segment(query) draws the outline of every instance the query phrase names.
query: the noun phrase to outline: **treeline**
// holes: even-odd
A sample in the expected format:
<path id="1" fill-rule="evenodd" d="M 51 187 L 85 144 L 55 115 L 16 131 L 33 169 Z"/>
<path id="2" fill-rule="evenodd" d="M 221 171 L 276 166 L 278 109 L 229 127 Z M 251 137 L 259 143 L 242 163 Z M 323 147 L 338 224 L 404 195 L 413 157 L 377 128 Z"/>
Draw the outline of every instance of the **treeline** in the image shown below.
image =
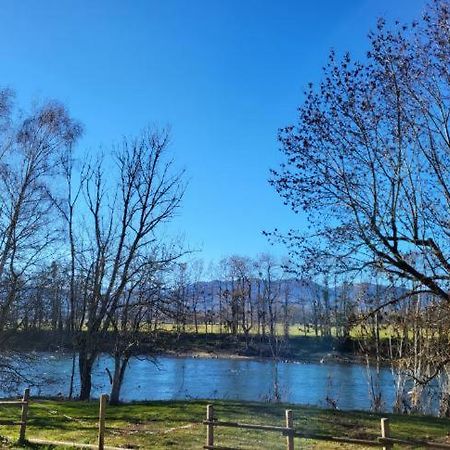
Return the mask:
<path id="1" fill-rule="evenodd" d="M 440 417 L 450 417 L 450 378 L 449 365 L 450 361 L 449 306 L 428 293 L 416 294 L 409 290 L 390 299 L 382 298 L 381 308 L 374 308 L 360 319 L 356 336 L 361 353 L 365 355 L 368 369 L 372 369 L 368 378 L 368 390 L 374 411 L 383 411 L 388 406 L 392 406 L 395 413 L 410 413 L 433 414 L 437 411 Z M 394 383 L 394 405 L 386 405 L 386 383 L 383 379 L 381 367 L 390 368 Z M 398 302 L 399 297 L 402 301 Z"/>
<path id="2" fill-rule="evenodd" d="M 293 277 L 288 268 L 273 255 L 262 254 L 254 259 L 237 255 L 224 258 L 217 264 L 209 264 L 207 268 L 201 259 L 189 259 L 185 262 L 175 261 L 152 273 L 153 278 L 147 282 L 141 278 L 139 287 L 132 290 L 125 289 L 123 293 L 129 296 L 136 312 L 139 304 L 142 317 L 136 322 L 136 331 L 143 330 L 149 333 L 163 331 L 228 334 L 232 336 L 243 336 L 248 345 L 253 338 L 267 339 L 268 344 L 276 345 L 293 333 L 306 335 L 348 337 L 357 314 L 362 297 L 367 295 L 364 286 L 318 284 L 310 280 L 301 280 Z M 73 298 L 70 289 L 70 267 L 61 260 L 54 260 L 48 264 L 42 264 L 21 292 L 21 303 L 9 313 L 10 324 L 20 324 L 18 329 L 26 331 L 36 331 L 71 332 L 73 320 L 80 321 L 85 307 L 81 280 L 75 276 Z M 121 299 L 117 304 L 114 323 L 130 326 L 118 314 L 126 306 Z M 272 349 L 276 357 L 276 347 Z"/>
<path id="3" fill-rule="evenodd" d="M 277 338 L 288 338 L 291 326 L 302 325 L 298 332 L 320 336 L 349 336 L 350 324 L 355 316 L 356 301 L 351 298 L 350 287 L 330 285 L 325 281 L 324 285 L 318 284 L 310 280 L 304 280 L 293 277 L 288 262 L 268 254 L 262 254 L 255 258 L 234 255 L 223 259 L 216 264 L 210 265 L 206 268 L 200 259 L 187 264 L 178 265 L 174 284 L 175 288 L 177 309 L 171 320 L 176 330 L 183 331 L 189 328 L 194 331 L 228 333 L 234 335 L 242 334 L 248 341 L 252 336 L 267 337 L 273 342 Z"/>

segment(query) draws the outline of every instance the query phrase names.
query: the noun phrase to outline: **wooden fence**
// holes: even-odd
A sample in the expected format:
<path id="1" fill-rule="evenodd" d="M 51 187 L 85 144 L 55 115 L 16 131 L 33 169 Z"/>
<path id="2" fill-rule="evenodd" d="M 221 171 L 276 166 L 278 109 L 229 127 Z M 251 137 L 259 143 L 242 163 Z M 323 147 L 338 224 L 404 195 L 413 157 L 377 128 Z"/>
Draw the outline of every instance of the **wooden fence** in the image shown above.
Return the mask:
<path id="1" fill-rule="evenodd" d="M 99 410 L 98 431 L 98 435 L 97 444 L 85 444 L 73 442 L 59 441 L 54 441 L 34 438 L 28 439 L 28 442 L 35 444 L 48 445 L 63 446 L 75 448 L 93 449 L 98 450 L 123 450 L 123 448 L 107 446 L 105 444 L 106 416 L 106 408 L 108 400 L 108 394 L 101 394 L 99 401 Z"/>
<path id="2" fill-rule="evenodd" d="M 374 439 L 360 439 L 303 432 L 295 430 L 292 410 L 285 410 L 285 426 L 261 425 L 227 421 L 219 421 L 214 415 L 214 408 L 211 404 L 207 405 L 206 420 L 202 423 L 206 424 L 206 443 L 203 448 L 213 450 L 239 450 L 231 447 L 226 447 L 215 444 L 214 427 L 227 427 L 280 433 L 286 440 L 286 450 L 294 450 L 295 443 L 294 438 L 298 438 L 351 444 L 366 447 L 376 447 L 391 450 L 394 445 L 438 449 L 445 449 L 450 450 L 450 444 L 439 443 L 421 440 L 405 439 L 400 439 L 392 437 L 390 432 L 389 419 L 381 418 L 380 436 Z M 22 400 L 12 401 L 0 401 L 0 405 L 21 406 L 21 418 L 19 422 L 3 420 L 0 421 L 0 425 L 20 425 L 18 442 L 22 444 L 27 441 L 35 444 L 52 445 L 103 450 L 124 450 L 117 447 L 105 446 L 106 410 L 108 398 L 107 394 L 102 394 L 99 400 L 98 444 L 83 444 L 74 442 L 54 441 L 30 438 L 26 439 L 26 430 L 29 413 L 30 397 L 30 389 L 25 389 Z"/>
<path id="3" fill-rule="evenodd" d="M 1 420 L 0 425 L 8 425 L 12 426 L 16 425 L 20 425 L 18 443 L 23 444 L 28 441 L 33 444 L 65 446 L 79 448 L 86 448 L 100 450 L 123 450 L 122 448 L 105 446 L 105 434 L 106 426 L 105 422 L 106 416 L 106 407 L 108 399 L 108 395 L 104 394 L 100 395 L 99 404 L 98 439 L 97 444 L 83 444 L 74 442 L 56 441 L 32 438 L 26 438 L 26 430 L 29 413 L 30 395 L 30 389 L 26 388 L 24 392 L 22 400 L 12 401 L 0 401 L 0 405 L 11 406 L 21 406 L 21 420 L 18 422 L 5 420 Z"/>
<path id="4" fill-rule="evenodd" d="M 206 420 L 203 422 L 206 426 L 206 443 L 203 448 L 213 450 L 240 450 L 233 447 L 226 447 L 215 444 L 214 431 L 214 427 L 227 427 L 281 433 L 286 439 L 286 450 L 294 450 L 294 438 L 310 439 L 313 440 L 352 444 L 356 446 L 367 447 L 374 447 L 383 448 L 383 450 L 391 450 L 394 445 L 438 449 L 445 449 L 450 450 L 450 445 L 448 444 L 419 440 L 412 440 L 398 439 L 391 436 L 390 432 L 389 419 L 385 418 L 381 418 L 381 423 L 380 436 L 375 439 L 360 439 L 345 437 L 311 433 L 296 431 L 294 427 L 293 415 L 291 410 L 285 410 L 285 426 L 260 425 L 226 421 L 219 421 L 214 415 L 214 409 L 213 405 L 207 405 Z"/>
<path id="5" fill-rule="evenodd" d="M 28 415 L 29 403 L 30 389 L 25 389 L 22 400 L 12 401 L 0 401 L 0 406 L 21 406 L 21 418 L 19 422 L 15 421 L 1 420 L 0 423 L 2 425 L 11 425 L 9 426 L 19 425 L 20 427 L 18 440 L 19 444 L 23 444 L 25 441 L 26 428 Z"/>

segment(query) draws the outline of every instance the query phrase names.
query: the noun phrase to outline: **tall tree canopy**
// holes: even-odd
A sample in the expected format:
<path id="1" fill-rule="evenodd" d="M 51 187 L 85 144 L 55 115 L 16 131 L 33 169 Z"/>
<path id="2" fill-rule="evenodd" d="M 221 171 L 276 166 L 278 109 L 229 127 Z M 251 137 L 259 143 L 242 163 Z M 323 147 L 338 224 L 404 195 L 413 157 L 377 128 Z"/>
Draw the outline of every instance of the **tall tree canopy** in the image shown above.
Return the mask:
<path id="1" fill-rule="evenodd" d="M 340 58 L 332 51 L 319 86 L 309 85 L 303 104 L 299 107 L 297 122 L 280 130 L 279 137 L 286 160 L 279 170 L 274 170 L 271 181 L 286 204 L 295 211 L 306 210 L 311 227 L 308 233 L 293 231 L 282 237 L 294 254 L 301 254 L 310 267 L 326 262 L 343 271 L 361 271 L 373 269 L 387 276 L 411 281 L 417 290 L 430 292 L 442 299 L 449 301 L 450 260 L 450 3 L 446 1 L 433 1 L 420 20 L 408 25 L 398 22 L 389 27 L 383 20 L 379 20 L 375 31 L 369 34 L 370 48 L 364 61 L 355 61 L 347 54 Z"/>

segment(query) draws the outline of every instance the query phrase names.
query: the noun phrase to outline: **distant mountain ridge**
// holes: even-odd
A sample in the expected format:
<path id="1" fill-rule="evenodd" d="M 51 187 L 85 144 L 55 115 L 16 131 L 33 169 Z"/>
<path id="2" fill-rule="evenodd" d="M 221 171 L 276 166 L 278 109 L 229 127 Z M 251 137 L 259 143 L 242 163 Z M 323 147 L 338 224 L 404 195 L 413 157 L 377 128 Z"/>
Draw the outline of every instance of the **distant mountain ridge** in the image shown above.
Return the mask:
<path id="1" fill-rule="evenodd" d="M 345 296 L 347 300 L 368 303 L 372 303 L 376 298 L 381 299 L 393 298 L 402 295 L 406 292 L 406 288 L 393 288 L 388 286 L 365 282 L 350 284 L 343 284 L 335 286 L 325 286 L 308 279 L 302 279 L 288 278 L 288 279 L 272 281 L 272 291 L 278 293 L 284 300 L 287 294 L 288 304 L 301 304 L 310 305 L 316 300 L 323 300 L 327 294 L 330 305 L 341 299 Z M 211 280 L 209 281 L 200 281 L 189 285 L 188 290 L 189 294 L 196 294 L 212 300 L 211 306 L 216 305 L 219 294 L 227 291 L 231 292 L 234 284 L 230 281 Z M 251 280 L 250 290 L 253 299 L 264 289 L 264 282 L 260 279 L 256 278 Z"/>

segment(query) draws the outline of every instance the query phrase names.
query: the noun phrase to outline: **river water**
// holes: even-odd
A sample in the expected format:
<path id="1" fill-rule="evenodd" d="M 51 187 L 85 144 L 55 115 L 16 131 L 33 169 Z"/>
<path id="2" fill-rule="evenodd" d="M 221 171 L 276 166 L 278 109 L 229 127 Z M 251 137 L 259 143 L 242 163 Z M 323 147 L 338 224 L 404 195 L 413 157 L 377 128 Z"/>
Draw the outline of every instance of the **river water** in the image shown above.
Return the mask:
<path id="1" fill-rule="evenodd" d="M 148 359 L 133 359 L 130 363 L 122 390 L 121 401 L 155 400 L 212 399 L 227 399 L 261 401 L 271 401 L 276 399 L 286 402 L 330 407 L 330 402 L 335 402 L 337 407 L 344 410 L 358 409 L 369 410 L 371 406 L 368 380 L 369 376 L 376 378 L 373 371 L 368 373 L 366 366 L 356 364 L 326 363 L 277 362 L 246 359 L 216 359 L 181 357 L 159 357 L 156 364 Z M 45 353 L 39 353 L 29 366 L 27 375 L 32 381 L 32 394 L 46 396 L 67 395 L 72 362 L 70 355 Z M 110 357 L 104 355 L 99 358 L 94 370 L 93 383 L 93 397 L 103 392 L 109 392 L 109 380 L 105 368 L 113 369 L 113 363 Z M 386 412 L 391 410 L 394 397 L 394 382 L 390 371 L 384 367 L 378 380 L 383 389 L 383 398 Z M 0 394 L 9 395 L 16 393 L 9 390 Z M 18 386 L 16 394 L 24 387 Z"/>

